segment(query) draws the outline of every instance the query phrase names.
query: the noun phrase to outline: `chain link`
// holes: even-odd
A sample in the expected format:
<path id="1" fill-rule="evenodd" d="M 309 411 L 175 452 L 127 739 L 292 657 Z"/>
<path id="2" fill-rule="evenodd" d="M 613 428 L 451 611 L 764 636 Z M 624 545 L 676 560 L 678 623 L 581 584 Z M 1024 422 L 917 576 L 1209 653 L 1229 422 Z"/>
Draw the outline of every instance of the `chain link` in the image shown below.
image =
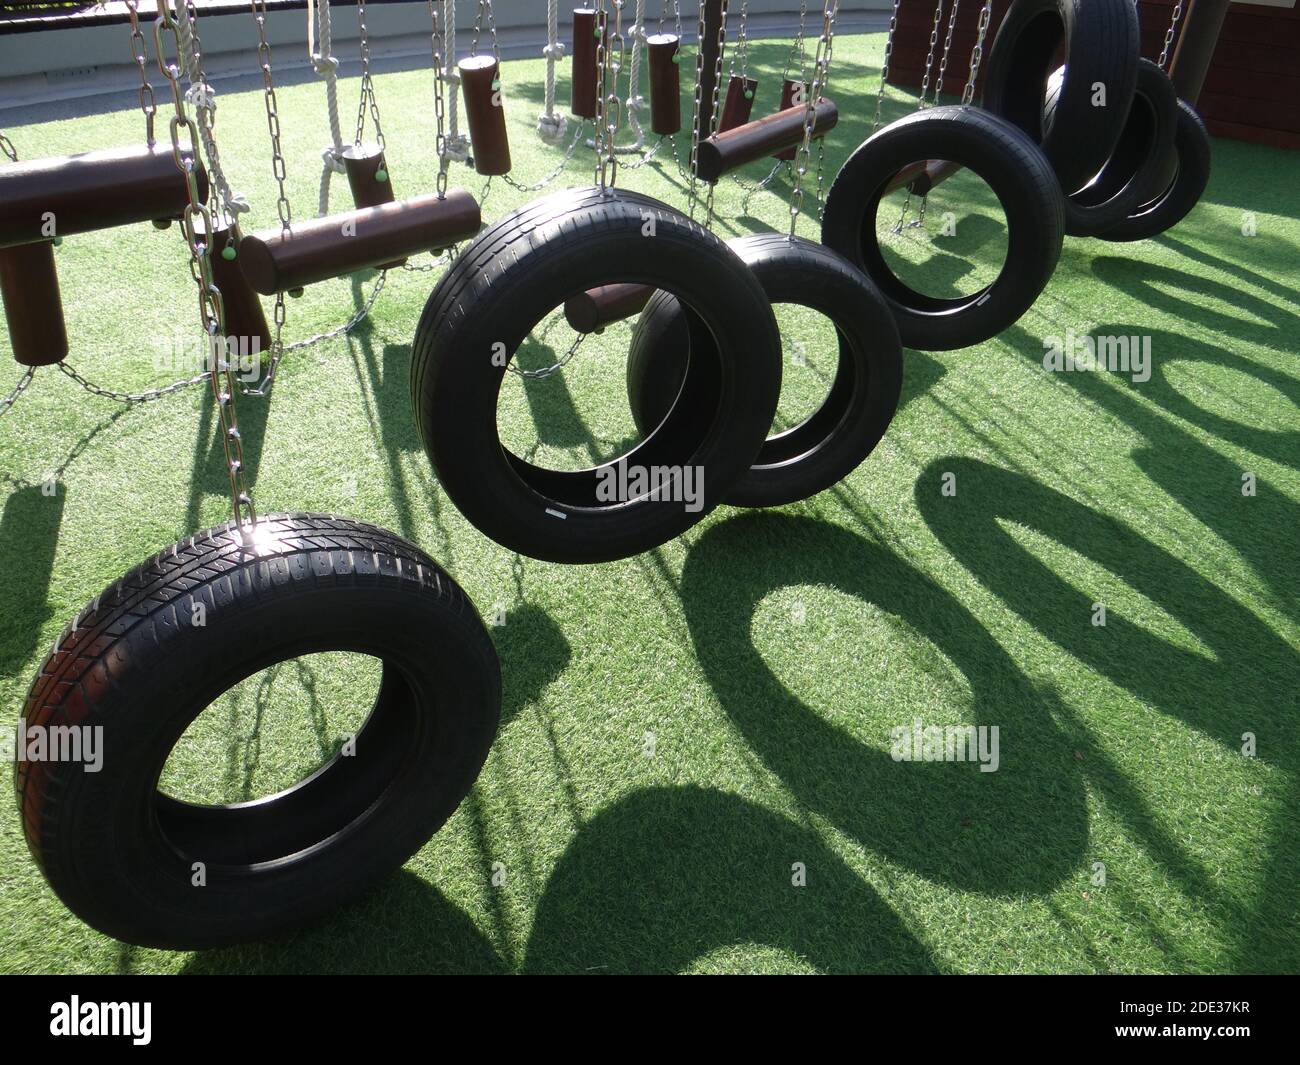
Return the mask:
<path id="1" fill-rule="evenodd" d="M 926 104 L 930 83 L 931 71 L 937 49 L 939 30 L 942 20 L 943 0 L 938 0 L 935 10 L 929 40 L 929 49 L 926 59 L 920 93 L 917 102 L 918 109 L 923 108 Z"/>
<path id="2" fill-rule="evenodd" d="M 208 375 L 217 409 L 230 486 L 233 517 L 239 530 L 247 537 L 256 523 L 256 513 L 246 480 L 241 438 L 235 408 L 236 384 L 225 339 L 224 305 L 221 293 L 212 278 L 208 235 L 214 232 L 211 214 L 199 195 L 197 177 L 199 142 L 198 131 L 186 111 L 184 95 L 180 87 L 178 65 L 167 58 L 168 54 L 182 55 L 177 25 L 176 0 L 158 0 L 158 15 L 154 24 L 154 39 L 158 65 L 171 90 L 174 114 L 170 122 L 173 160 L 185 178 L 187 202 L 180 224 L 190 250 L 191 270 L 198 285 L 200 316 L 207 338 L 212 368 Z M 192 154 L 186 159 L 181 141 L 183 128 Z M 163 42 L 165 31 L 175 48 L 170 54 Z M 195 218 L 202 219 L 204 237 L 200 241 Z"/>
<path id="3" fill-rule="evenodd" d="M 977 39 L 971 53 L 969 78 L 964 88 L 961 100 L 962 105 L 968 105 L 972 103 L 983 53 L 983 47 L 991 17 L 992 9 L 992 0 L 986 0 L 980 12 L 977 30 Z"/>
<path id="4" fill-rule="evenodd" d="M 833 46 L 835 20 L 837 13 L 839 0 L 824 0 L 822 32 L 818 39 L 812 72 L 812 84 L 804 103 L 804 122 L 803 137 L 792 167 L 792 186 L 790 206 L 790 236 L 794 238 L 803 200 L 802 181 L 807 172 L 810 159 L 812 135 L 815 123 L 816 108 L 825 87 Z"/>
<path id="5" fill-rule="evenodd" d="M 934 103 L 938 103 L 945 79 L 952 43 L 954 28 L 957 20 L 960 7 L 960 0 L 954 0 L 947 28 L 934 94 Z"/>
<path id="6" fill-rule="evenodd" d="M 552 171 L 536 182 L 529 184 L 522 183 L 508 174 L 501 175 L 506 184 L 520 192 L 531 193 L 539 191 L 551 184 L 564 170 L 575 154 L 578 146 L 582 141 L 585 125 L 584 121 L 577 121 L 574 134 L 561 160 Z M 634 168 L 643 164 L 623 164 L 623 168 Z"/>
<path id="7" fill-rule="evenodd" d="M 435 116 L 435 152 L 440 163 L 436 183 L 436 190 L 439 198 L 445 198 L 448 185 L 448 170 L 450 161 L 445 124 L 446 92 L 443 55 L 444 36 L 440 30 L 434 0 L 427 0 L 431 23 L 431 57 L 435 78 L 434 106 Z"/>
<path id="8" fill-rule="evenodd" d="M 357 10 L 359 30 L 359 46 L 362 69 L 361 88 L 354 144 L 361 147 L 364 137 L 367 108 L 374 125 L 376 142 L 381 152 L 385 149 L 385 141 L 381 126 L 378 106 L 370 70 L 370 50 L 366 17 L 365 0 L 357 0 Z"/>
<path id="9" fill-rule="evenodd" d="M 1157 62 L 1161 68 L 1167 69 L 1167 63 L 1175 37 L 1178 25 L 1183 13 L 1183 5 L 1182 0 L 1177 0 L 1174 6 L 1170 24 L 1166 32 L 1161 53 Z"/>
<path id="10" fill-rule="evenodd" d="M 292 223 L 292 213 L 286 187 L 287 172 L 281 144 L 278 105 L 271 64 L 271 50 L 265 34 L 265 21 L 266 13 L 265 0 L 250 0 L 250 5 L 255 21 L 258 37 L 257 53 L 263 80 L 265 111 L 272 147 L 272 171 L 278 187 L 277 210 L 283 232 L 288 232 Z M 165 4 L 169 0 L 158 0 Z"/>
<path id="11" fill-rule="evenodd" d="M 539 380 L 549 377 L 565 367 L 574 356 L 586 338 L 587 334 L 579 334 L 572 343 L 566 352 L 557 362 L 546 367 L 530 370 L 521 369 L 514 365 L 513 361 L 507 364 L 507 369 L 521 378 L 528 380 Z"/>
<path id="12" fill-rule="evenodd" d="M 211 376 L 211 371 L 204 371 L 190 377 L 180 379 L 165 386 L 136 393 L 116 391 L 92 383 L 65 361 L 57 364 L 58 368 L 67 376 L 87 392 L 96 396 L 130 404 L 144 404 L 177 393 L 195 384 L 208 380 Z"/>
<path id="13" fill-rule="evenodd" d="M 156 100 L 147 72 L 148 53 L 144 35 L 141 30 L 138 15 L 138 0 L 126 0 L 131 29 L 130 42 L 132 58 L 136 65 L 140 76 L 139 102 L 146 121 L 147 145 L 151 148 L 156 144 L 155 130 Z"/>
<path id="14" fill-rule="evenodd" d="M 882 111 L 894 40 L 898 23 L 898 18 L 901 0 L 894 0 L 884 52 L 880 81 L 872 127 L 873 134 L 879 127 L 882 117 Z"/>
<path id="15" fill-rule="evenodd" d="M 0 416 L 4 416 L 31 383 L 36 368 L 28 365 L 16 386 L 7 397 L 0 399 Z M 60 362 L 60 366 L 65 365 Z"/>

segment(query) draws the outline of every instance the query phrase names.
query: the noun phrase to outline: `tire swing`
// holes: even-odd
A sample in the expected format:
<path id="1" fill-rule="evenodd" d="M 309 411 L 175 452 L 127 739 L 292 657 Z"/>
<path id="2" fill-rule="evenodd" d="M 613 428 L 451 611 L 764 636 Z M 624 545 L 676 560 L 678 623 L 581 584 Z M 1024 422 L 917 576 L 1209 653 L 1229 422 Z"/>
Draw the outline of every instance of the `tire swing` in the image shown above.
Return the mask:
<path id="1" fill-rule="evenodd" d="M 823 214 L 821 241 L 859 266 L 876 285 L 892 310 L 903 346 L 924 351 L 954 350 L 986 341 L 1009 327 L 1030 308 L 1053 274 L 1063 243 L 1063 209 L 1060 185 L 1042 150 L 1005 119 L 971 106 L 991 1 L 986 0 L 961 105 L 931 106 L 900 119 L 874 133 L 852 153 L 832 183 Z M 934 174 L 942 175 L 962 167 L 972 170 L 993 190 L 1006 216 L 1007 254 L 998 276 L 981 290 L 956 298 L 933 297 L 915 290 L 897 277 L 884 258 L 876 229 L 877 213 L 885 193 L 907 185 L 910 192 L 928 193 Z M 881 94 L 888 70 L 882 70 Z"/>
<path id="2" fill-rule="evenodd" d="M 415 546 L 376 526 L 324 514 L 257 515 L 245 479 L 223 295 L 214 282 L 213 210 L 200 194 L 195 156 L 201 137 L 170 55 L 183 55 L 178 23 L 193 16 L 175 0 L 161 0 L 153 37 L 173 98 L 174 182 L 184 189 L 183 225 L 211 354 L 210 380 L 230 485 L 233 520 L 176 543 L 114 582 L 81 611 L 60 636 L 29 689 L 19 729 L 53 735 L 100 729 L 98 772 L 70 759 L 21 761 L 14 776 L 23 829 L 31 852 L 60 899 L 90 926 L 130 943 L 166 949 L 206 949 L 281 934 L 315 920 L 396 870 L 447 820 L 470 788 L 487 754 L 499 717 L 500 675 L 494 649 L 471 603 L 445 572 Z M 382 660 L 383 679 L 376 701 L 353 743 L 301 782 L 266 798 L 224 806 L 194 805 L 158 790 L 164 764 L 191 722 L 224 691 L 274 664 L 318 651 L 355 651 Z M 129 0 L 134 42 L 139 34 L 135 0 Z M 123 191 L 106 184 L 99 194 L 108 201 Z M 180 140 L 187 138 L 196 151 L 182 156 Z"/>
<path id="3" fill-rule="evenodd" d="M 1169 78 L 1159 66 L 1147 59 L 1140 59 L 1138 77 L 1131 107 L 1115 150 L 1099 174 L 1084 188 L 1065 198 L 1065 232 L 1070 236 L 1099 238 L 1124 221 L 1141 202 L 1140 193 L 1154 184 L 1174 143 L 1179 111 L 1179 102 Z M 1051 124 L 1065 68 L 1058 68 L 1050 80 L 1045 110 L 1045 125 Z"/>
<path id="4" fill-rule="evenodd" d="M 805 499 L 834 485 L 854 470 L 882 438 L 897 408 L 902 382 L 901 346 L 890 309 L 865 276 L 837 252 L 794 235 L 802 194 L 799 181 L 808 168 L 813 121 L 811 101 L 819 98 L 829 69 L 835 0 L 827 8 L 806 104 L 805 137 L 797 150 L 789 234 L 763 234 L 736 239 L 728 243 L 761 284 L 770 304 L 791 304 L 815 311 L 834 323 L 839 345 L 839 359 L 834 381 L 819 409 L 801 423 L 767 439 L 753 465 L 726 497 L 727 504 L 752 507 L 775 506 Z M 678 301 L 662 291 L 652 298 L 634 328 L 627 369 L 627 389 L 634 422 L 644 434 L 670 414 L 691 361 L 704 355 L 696 345 Z"/>
<path id="5" fill-rule="evenodd" d="M 1137 205 L 1127 218 L 1099 234 L 1102 239 L 1115 242 L 1135 241 L 1156 236 L 1178 224 L 1198 203 L 1208 183 L 1211 166 L 1211 148 L 1208 133 L 1196 110 L 1188 101 L 1176 98 L 1172 151 L 1174 157 L 1172 175 L 1163 161 L 1154 178 L 1145 186 Z M 1163 70 L 1168 69 L 1171 49 L 1183 7 L 1176 4 L 1170 25 L 1166 32 L 1162 53 L 1154 65 Z"/>
<path id="6" fill-rule="evenodd" d="M 661 545 L 699 521 L 724 498 L 753 462 L 772 422 L 780 389 L 780 343 L 773 315 L 760 285 L 719 239 L 657 200 L 615 189 L 616 87 L 603 37 L 600 44 L 597 131 L 599 143 L 596 187 L 557 193 L 521 208 L 485 230 L 466 249 L 430 295 L 413 342 L 411 381 L 416 424 L 442 486 L 467 519 L 497 543 L 532 558 L 565 563 L 590 563 L 624 558 Z M 496 414 L 501 387 L 511 360 L 534 326 L 576 293 L 614 284 L 646 285 L 671 293 L 686 309 L 692 339 L 708 337 L 716 358 L 691 360 L 679 398 L 668 417 L 629 452 L 595 468 L 570 472 L 541 468 L 507 450 L 499 439 Z M 633 472 L 659 470 L 663 479 L 650 491 L 632 492 Z M 693 506 L 688 476 L 704 481 Z"/>
<path id="7" fill-rule="evenodd" d="M 983 98 L 983 107 L 1006 119 L 1039 144 L 1056 173 L 1063 191 L 1068 195 L 1085 187 L 1106 165 L 1122 136 L 1138 76 L 1139 32 L 1136 11 L 1131 0 L 1014 0 L 998 31 L 989 55 Z M 1044 105 L 1049 77 L 1058 64 L 1056 56 L 1064 48 L 1064 72 L 1050 122 L 1045 120 Z M 1105 106 L 1096 106 L 1098 87 L 1105 92 Z"/>

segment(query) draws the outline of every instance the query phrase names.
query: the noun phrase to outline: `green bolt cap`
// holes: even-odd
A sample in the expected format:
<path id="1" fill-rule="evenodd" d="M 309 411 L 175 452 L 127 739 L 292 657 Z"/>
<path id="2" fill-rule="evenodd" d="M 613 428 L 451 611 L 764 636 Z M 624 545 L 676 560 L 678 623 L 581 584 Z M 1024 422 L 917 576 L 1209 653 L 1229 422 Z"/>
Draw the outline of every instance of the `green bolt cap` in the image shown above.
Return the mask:
<path id="1" fill-rule="evenodd" d="M 383 167 L 376 170 L 374 177 L 376 181 L 383 183 L 388 182 L 388 172 Z"/>
<path id="2" fill-rule="evenodd" d="M 224 260 L 228 261 L 232 261 L 236 259 L 237 253 L 236 249 L 233 245 L 229 245 L 222 249 L 221 255 Z"/>

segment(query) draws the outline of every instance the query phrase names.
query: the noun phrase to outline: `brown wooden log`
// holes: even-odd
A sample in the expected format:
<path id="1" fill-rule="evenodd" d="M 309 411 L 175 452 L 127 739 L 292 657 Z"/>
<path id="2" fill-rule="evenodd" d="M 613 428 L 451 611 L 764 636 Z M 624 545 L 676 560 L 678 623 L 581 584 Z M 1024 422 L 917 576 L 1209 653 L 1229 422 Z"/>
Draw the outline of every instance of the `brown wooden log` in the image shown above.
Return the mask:
<path id="1" fill-rule="evenodd" d="M 69 352 L 52 240 L 0 248 L 0 288 L 14 359 L 24 366 L 41 366 L 61 362 Z"/>
<path id="2" fill-rule="evenodd" d="M 677 59 L 680 43 L 675 34 L 654 34 L 646 38 L 649 73 L 652 132 L 658 135 L 673 135 L 681 130 L 680 87 L 680 74 Z"/>
<path id="3" fill-rule="evenodd" d="M 232 345 L 232 354 L 249 355 L 271 350 L 272 336 L 261 302 L 241 270 L 238 258 L 239 245 L 232 242 L 234 233 L 229 224 L 223 222 L 214 231 L 210 246 L 209 258 L 213 281 L 221 294 L 225 336 Z M 229 246 L 236 249 L 235 259 L 227 259 L 223 253 Z"/>
<path id="4" fill-rule="evenodd" d="M 170 147 L 137 146 L 94 151 L 75 155 L 23 161 L 0 166 L 0 248 L 145 221 L 180 217 L 188 203 L 185 178 L 174 162 Z M 201 162 L 196 173 L 200 202 L 207 199 L 208 181 Z"/>
<path id="5" fill-rule="evenodd" d="M 393 201 L 395 197 L 383 151 L 376 145 L 352 145 L 345 148 L 341 156 L 355 207 L 370 207 Z"/>
<path id="6" fill-rule="evenodd" d="M 697 173 L 700 178 L 714 184 L 722 175 L 743 165 L 768 156 L 779 150 L 792 146 L 798 147 L 803 138 L 806 107 L 792 107 L 707 138 L 699 143 Z M 814 139 L 823 136 L 836 126 L 839 114 L 833 102 L 824 98 L 816 104 L 813 131 Z"/>
<path id="7" fill-rule="evenodd" d="M 565 314 L 568 324 L 578 333 L 590 333 L 595 332 L 616 321 L 622 320 L 640 312 L 656 290 L 653 286 L 629 283 L 619 283 L 594 288 L 576 296 L 570 297 L 565 303 Z"/>
<path id="8" fill-rule="evenodd" d="M 789 79 L 783 79 L 780 100 L 779 112 L 795 106 L 803 106 L 806 100 L 806 93 L 811 92 L 811 87 L 806 83 Z M 797 146 L 774 154 L 774 158 L 784 161 L 789 161 L 795 158 L 798 150 Z M 802 87 L 802 94 L 796 95 Z"/>
<path id="9" fill-rule="evenodd" d="M 576 8 L 573 13 L 573 34 L 571 68 L 571 111 L 576 117 L 595 118 L 597 114 L 597 46 L 600 35 L 597 31 L 597 13 L 594 8 Z"/>
<path id="10" fill-rule="evenodd" d="M 498 63 L 492 55 L 469 56 L 458 63 L 462 84 L 474 166 L 477 173 L 490 176 L 506 174 L 511 168 L 511 159 L 503 107 L 501 101 Z"/>
<path id="11" fill-rule="evenodd" d="M 745 78 L 739 75 L 730 75 L 725 98 L 719 121 L 719 132 L 726 132 L 749 122 L 757 86 L 757 79 Z M 702 129 L 707 130 L 707 126 L 702 125 Z"/>
<path id="12" fill-rule="evenodd" d="M 479 206 L 467 191 L 453 188 L 443 199 L 432 193 L 297 223 L 287 236 L 278 228 L 243 237 L 237 260 L 253 290 L 268 296 L 428 250 L 437 250 L 473 237 L 480 228 Z"/>
<path id="13" fill-rule="evenodd" d="M 962 168 L 960 164 L 945 160 L 929 160 L 913 163 L 899 171 L 886 187 L 886 194 L 906 186 L 910 186 L 910 192 L 916 195 L 925 195 Z"/>
<path id="14" fill-rule="evenodd" d="M 394 201 L 395 195 L 383 151 L 376 145 L 352 145 L 344 149 L 343 161 L 355 208 L 376 207 Z M 380 269 L 391 269 L 400 267 L 406 260 L 402 258 L 381 264 Z"/>

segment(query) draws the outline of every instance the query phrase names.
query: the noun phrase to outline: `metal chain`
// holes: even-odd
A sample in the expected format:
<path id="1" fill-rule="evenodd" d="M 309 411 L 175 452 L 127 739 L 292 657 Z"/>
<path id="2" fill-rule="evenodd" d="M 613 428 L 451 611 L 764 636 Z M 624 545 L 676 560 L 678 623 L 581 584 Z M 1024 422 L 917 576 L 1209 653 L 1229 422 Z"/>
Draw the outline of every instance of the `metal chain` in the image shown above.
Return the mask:
<path id="1" fill-rule="evenodd" d="M 954 0 L 947 28 L 934 94 L 934 103 L 938 103 L 944 82 L 951 49 L 954 30 L 960 7 L 960 0 Z"/>
<path id="2" fill-rule="evenodd" d="M 208 380 L 211 376 L 211 371 L 204 371 L 188 378 L 183 378 L 165 386 L 136 393 L 121 392 L 105 388 L 89 381 L 65 361 L 57 364 L 58 369 L 90 394 L 124 403 L 133 404 L 147 403 L 179 392 L 195 384 Z"/>
<path id="3" fill-rule="evenodd" d="M 215 136 L 216 98 L 202 67 L 202 46 L 198 31 L 196 0 L 185 0 L 185 13 L 177 25 L 182 46 L 186 49 L 185 66 L 190 83 L 185 99 L 194 106 L 211 183 L 219 195 L 224 213 L 229 223 L 228 248 L 236 248 L 240 235 L 239 215 L 251 209 L 246 200 L 234 192 L 225 174 Z"/>
<path id="4" fill-rule="evenodd" d="M 787 58 L 783 73 L 783 77 L 788 80 L 792 80 L 791 75 L 796 59 L 798 60 L 800 73 L 800 80 L 807 82 L 806 34 L 807 0 L 800 0 L 798 31 Z"/>
<path id="5" fill-rule="evenodd" d="M 586 338 L 587 334 L 579 334 L 562 357 L 555 363 L 546 367 L 532 370 L 524 370 L 514 365 L 513 361 L 507 364 L 507 370 L 526 380 L 540 380 L 548 377 L 565 367 L 574 356 Z"/>
<path id="6" fill-rule="evenodd" d="M 980 13 L 977 31 L 977 39 L 971 53 L 969 78 L 964 88 L 961 100 L 962 105 L 968 105 L 972 103 L 974 97 L 975 87 L 982 58 L 984 43 L 991 17 L 992 9 L 992 0 L 986 0 Z"/>
<path id="7" fill-rule="evenodd" d="M 575 154 L 578 146 L 581 142 L 585 128 L 585 123 L 581 121 L 576 123 L 574 134 L 559 164 L 549 173 L 538 181 L 530 184 L 521 183 L 509 174 L 501 175 L 503 181 L 518 191 L 526 193 L 537 192 L 551 184 L 564 170 Z M 623 164 L 623 168 L 636 167 L 642 163 Z"/>
<path id="8" fill-rule="evenodd" d="M 209 378 L 218 413 L 229 481 L 233 516 L 238 529 L 247 537 L 256 523 L 256 512 L 246 480 L 240 433 L 235 408 L 236 383 L 225 341 L 224 306 L 222 296 L 212 277 L 209 246 L 204 241 L 214 231 L 211 214 L 199 195 L 197 176 L 199 145 L 198 131 L 186 111 L 176 63 L 168 60 L 163 41 L 164 30 L 169 36 L 178 61 L 181 54 L 175 5 L 179 0 L 158 0 L 158 15 L 154 24 L 154 39 L 158 65 L 170 86 L 174 111 L 170 124 L 173 160 L 185 178 L 187 202 L 180 224 L 190 250 L 191 270 L 199 287 L 199 310 L 213 364 Z M 188 159 L 184 156 L 181 141 L 183 127 L 191 153 Z M 200 240 L 196 226 L 196 218 L 202 219 L 204 238 Z"/>
<path id="9" fill-rule="evenodd" d="M 450 161 L 445 124 L 446 91 L 443 61 L 443 35 L 440 31 L 434 0 L 427 0 L 431 23 L 431 57 L 435 78 L 434 106 L 435 116 L 435 150 L 439 163 L 436 188 L 439 199 L 445 198 L 448 184 L 448 170 Z"/>
<path id="10" fill-rule="evenodd" d="M 132 56 L 140 76 L 139 102 L 146 121 L 147 145 L 151 148 L 156 144 L 155 130 L 156 100 L 147 72 L 148 53 L 145 38 L 141 30 L 138 15 L 138 0 L 126 0 L 131 29 L 130 43 Z"/>
<path id="11" fill-rule="evenodd" d="M 596 29 L 599 34 L 597 48 L 597 109 L 595 137 L 597 156 L 595 175 L 597 184 L 602 190 L 616 186 L 618 166 L 615 144 L 621 121 L 622 104 L 618 94 L 619 74 L 623 63 L 625 42 L 622 32 L 622 14 L 625 0 L 613 0 L 614 14 L 614 28 L 611 34 L 605 33 L 606 21 L 604 0 L 598 0 Z"/>
<path id="12" fill-rule="evenodd" d="M 380 122 L 380 116 L 370 71 L 370 51 L 366 18 L 365 0 L 357 0 L 357 10 L 359 30 L 359 45 L 362 68 L 361 88 L 354 144 L 359 146 L 363 143 L 367 106 L 375 128 L 376 142 L 381 152 L 385 149 L 385 143 Z"/>
<path id="13" fill-rule="evenodd" d="M 792 182 L 789 235 L 792 239 L 796 234 L 797 223 L 802 207 L 803 192 L 801 185 L 808 168 L 817 104 L 822 95 L 831 58 L 834 34 L 834 26 L 839 0 L 824 0 L 822 33 L 819 37 L 812 72 L 812 85 L 805 101 L 803 137 L 792 170 Z"/>
<path id="14" fill-rule="evenodd" d="M 720 119 L 719 108 L 719 97 L 725 49 L 728 11 L 728 0 L 721 0 L 716 43 L 716 51 L 710 107 L 709 137 L 717 132 Z M 693 125 L 691 163 L 690 212 L 693 219 L 697 195 L 696 184 L 698 180 L 698 151 L 702 128 L 702 113 L 700 107 L 700 86 L 703 63 L 703 48 L 698 46 L 696 89 L 696 112 Z M 709 183 L 706 198 L 706 227 L 711 226 L 713 217 L 715 185 Z M 707 27 L 704 0 L 700 0 L 698 42 L 702 42 Z"/>
<path id="15" fill-rule="evenodd" d="M 748 71 L 749 43 L 747 33 L 748 10 L 747 8 L 748 0 L 741 0 L 736 48 L 731 60 L 730 71 L 735 74 L 737 61 L 739 61 L 741 77 L 747 79 Z"/>
<path id="16" fill-rule="evenodd" d="M 6 413 L 31 383 L 36 367 L 28 365 L 16 386 L 7 397 L 0 399 L 0 417 Z M 60 366 L 65 365 L 60 362 Z"/>
<path id="17" fill-rule="evenodd" d="M 1161 53 L 1158 60 L 1158 65 L 1162 68 L 1166 68 L 1168 58 L 1174 41 L 1177 28 L 1183 13 L 1183 5 L 1182 0 L 1176 0 L 1174 7 L 1170 24 L 1166 32 Z"/>
<path id="18" fill-rule="evenodd" d="M 281 145 L 278 106 L 271 64 L 271 50 L 265 34 L 265 21 L 266 13 L 265 0 L 249 0 L 258 35 L 258 57 L 263 79 L 265 109 L 273 154 L 272 169 L 278 188 L 277 210 L 283 232 L 288 232 L 292 222 L 292 214 L 286 188 L 287 171 Z M 168 0 L 159 0 L 162 4 Z"/>
<path id="19" fill-rule="evenodd" d="M 884 52 L 879 89 L 877 95 L 875 112 L 872 127 L 873 133 L 880 127 L 884 97 L 896 31 L 901 0 L 894 0 Z"/>
<path id="20" fill-rule="evenodd" d="M 926 103 L 930 82 L 931 71 L 937 48 L 939 29 L 942 21 L 943 5 L 943 0 L 938 0 L 934 14 L 929 41 L 929 49 L 926 59 L 920 93 L 917 102 L 918 109 L 923 108 Z"/>
<path id="21" fill-rule="evenodd" d="M 12 142 L 4 133 L 0 132 L 0 149 L 9 160 L 13 162 L 18 162 L 18 157 L 17 152 Z"/>

